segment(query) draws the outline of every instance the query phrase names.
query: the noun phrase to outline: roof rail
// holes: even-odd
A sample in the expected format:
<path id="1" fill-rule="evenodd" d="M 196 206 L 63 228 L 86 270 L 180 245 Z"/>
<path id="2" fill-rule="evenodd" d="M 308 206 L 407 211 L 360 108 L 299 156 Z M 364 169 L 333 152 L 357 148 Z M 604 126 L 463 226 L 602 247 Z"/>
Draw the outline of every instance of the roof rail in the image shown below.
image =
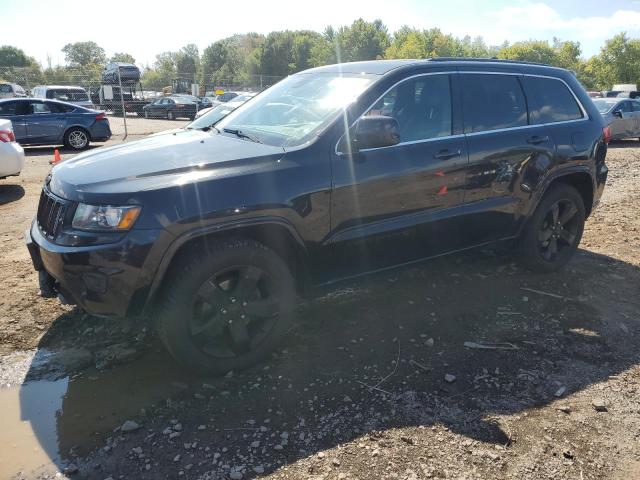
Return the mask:
<path id="1" fill-rule="evenodd" d="M 546 66 L 552 66 L 544 63 L 525 61 L 515 60 L 507 60 L 499 59 L 495 57 L 488 57 L 484 58 L 480 57 L 436 57 L 427 59 L 430 61 L 454 61 L 477 62 L 493 62 L 498 63 L 521 64 L 533 65 Z"/>

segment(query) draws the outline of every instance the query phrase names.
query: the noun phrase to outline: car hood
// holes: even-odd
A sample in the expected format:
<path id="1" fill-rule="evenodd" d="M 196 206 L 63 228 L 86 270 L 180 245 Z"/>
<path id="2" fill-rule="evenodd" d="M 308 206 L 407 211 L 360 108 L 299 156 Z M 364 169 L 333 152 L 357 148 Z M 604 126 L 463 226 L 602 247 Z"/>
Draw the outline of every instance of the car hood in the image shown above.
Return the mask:
<path id="1" fill-rule="evenodd" d="M 48 179 L 50 191 L 61 197 L 72 200 L 89 202 L 95 199 L 95 194 L 132 194 L 148 190 L 153 190 L 211 179 L 222 176 L 238 175 L 249 172 L 273 169 L 285 152 L 282 148 L 265 145 L 223 134 L 198 130 L 181 130 L 175 133 L 148 137 L 140 140 L 90 151 L 54 166 Z"/>

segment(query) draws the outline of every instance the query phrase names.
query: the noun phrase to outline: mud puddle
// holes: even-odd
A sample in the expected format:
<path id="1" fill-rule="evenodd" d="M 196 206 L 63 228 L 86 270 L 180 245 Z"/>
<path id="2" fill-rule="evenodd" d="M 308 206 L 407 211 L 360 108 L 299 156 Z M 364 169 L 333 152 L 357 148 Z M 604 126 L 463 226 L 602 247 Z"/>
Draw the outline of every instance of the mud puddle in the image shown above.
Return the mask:
<path id="1" fill-rule="evenodd" d="M 87 370 L 74 376 L 50 380 L 33 380 L 0 388 L 0 410 L 2 414 L 2 427 L 0 431 L 0 478 L 15 478 L 40 476 L 63 470 L 72 461 L 75 454 L 82 455 L 95 448 L 126 420 L 134 420 L 144 428 L 144 409 L 158 402 L 164 402 L 182 389 L 181 384 L 191 379 L 166 356 L 156 353 L 149 353 L 135 362 L 105 371 Z M 34 377 L 27 372 L 26 378 Z"/>

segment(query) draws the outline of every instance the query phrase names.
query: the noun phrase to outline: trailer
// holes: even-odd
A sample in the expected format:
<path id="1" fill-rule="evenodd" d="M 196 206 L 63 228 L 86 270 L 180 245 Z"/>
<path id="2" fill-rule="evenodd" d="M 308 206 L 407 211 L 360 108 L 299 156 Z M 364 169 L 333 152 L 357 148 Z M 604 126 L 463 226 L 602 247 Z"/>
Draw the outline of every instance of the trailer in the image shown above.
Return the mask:
<path id="1" fill-rule="evenodd" d="M 99 86 L 90 88 L 90 97 L 93 103 L 101 109 L 112 112 L 118 116 L 122 116 L 123 104 L 125 113 L 134 113 L 140 116 L 144 116 L 143 107 L 153 101 L 146 98 L 140 82 L 135 82 L 120 86 L 116 85 L 103 83 Z"/>

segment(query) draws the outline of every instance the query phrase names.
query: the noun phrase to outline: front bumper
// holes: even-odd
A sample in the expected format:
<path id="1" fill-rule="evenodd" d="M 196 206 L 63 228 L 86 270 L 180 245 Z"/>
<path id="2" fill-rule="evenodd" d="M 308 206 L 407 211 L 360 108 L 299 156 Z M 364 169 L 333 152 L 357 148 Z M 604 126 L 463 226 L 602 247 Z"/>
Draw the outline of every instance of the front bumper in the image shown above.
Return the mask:
<path id="1" fill-rule="evenodd" d="M 61 295 L 64 303 L 76 304 L 89 313 L 98 315 L 124 317 L 129 313 L 134 299 L 145 298 L 155 271 L 149 264 L 156 264 L 149 256 L 156 239 L 161 231 L 155 230 L 133 230 L 116 243 L 77 247 L 59 246 L 45 239 L 34 220 L 30 229 L 25 232 L 25 239 L 34 267 L 39 273 L 40 288 L 43 296 Z"/>

